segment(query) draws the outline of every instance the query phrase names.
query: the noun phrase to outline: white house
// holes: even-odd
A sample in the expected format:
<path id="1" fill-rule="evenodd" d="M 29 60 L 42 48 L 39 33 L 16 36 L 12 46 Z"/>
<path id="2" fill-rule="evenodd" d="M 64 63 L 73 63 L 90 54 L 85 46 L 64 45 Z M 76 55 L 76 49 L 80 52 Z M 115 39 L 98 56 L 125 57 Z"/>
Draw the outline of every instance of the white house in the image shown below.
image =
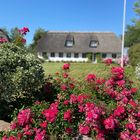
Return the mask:
<path id="1" fill-rule="evenodd" d="M 37 51 L 38 57 L 41 58 L 46 58 L 51 61 L 75 61 L 79 62 L 84 61 L 88 61 L 87 54 L 92 54 L 92 60 L 95 64 L 97 61 L 97 54 L 101 56 L 101 58 L 111 58 L 115 59 L 121 56 L 121 40 L 112 32 L 62 32 L 50 31 L 45 33 L 38 42 Z"/>

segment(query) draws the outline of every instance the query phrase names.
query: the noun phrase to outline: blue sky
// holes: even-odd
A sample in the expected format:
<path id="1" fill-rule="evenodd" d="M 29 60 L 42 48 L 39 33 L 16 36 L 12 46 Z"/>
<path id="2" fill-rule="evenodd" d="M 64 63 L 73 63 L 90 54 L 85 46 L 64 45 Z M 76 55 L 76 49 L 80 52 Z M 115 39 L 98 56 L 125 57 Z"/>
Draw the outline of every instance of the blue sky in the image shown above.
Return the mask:
<path id="1" fill-rule="evenodd" d="M 123 7 L 123 0 L 26 0 L 22 1 L 16 0 L 3 0 L 1 1 L 0 10 L 0 27 L 4 27 L 8 29 L 9 30 L 14 27 L 18 27 L 21 28 L 25 26 L 29 28 L 30 30 L 26 37 L 27 41 L 27 45 L 28 44 L 32 42 L 33 35 L 36 29 L 40 28 L 44 28 L 46 30 L 51 30 L 78 31 L 110 31 L 115 32 L 119 36 L 122 32 Z M 133 11 L 133 3 L 137 0 L 127 0 L 126 20 L 126 24 L 131 24 L 131 19 L 136 15 Z"/>

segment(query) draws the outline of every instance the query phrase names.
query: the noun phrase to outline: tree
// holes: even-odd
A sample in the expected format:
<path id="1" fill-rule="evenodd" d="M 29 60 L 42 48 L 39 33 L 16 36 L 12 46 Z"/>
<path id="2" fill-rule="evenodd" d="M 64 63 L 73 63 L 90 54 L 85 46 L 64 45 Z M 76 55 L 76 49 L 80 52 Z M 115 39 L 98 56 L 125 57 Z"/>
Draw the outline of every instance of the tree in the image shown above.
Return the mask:
<path id="1" fill-rule="evenodd" d="M 28 31 L 29 33 L 29 29 L 26 27 L 22 27 L 24 28 L 20 29 L 17 27 L 13 28 L 12 28 L 10 32 L 5 28 L 1 28 L 0 31 L 0 36 L 4 36 L 4 39 L 5 37 L 7 41 L 15 44 L 18 46 L 24 47 L 26 43 L 26 39 L 23 37 L 25 36 Z"/>
<path id="2" fill-rule="evenodd" d="M 17 37 L 21 36 L 20 35 L 18 27 L 14 27 L 16 28 L 12 28 L 10 32 L 10 36 L 12 43 Z"/>
<path id="3" fill-rule="evenodd" d="M 36 30 L 34 34 L 33 41 L 32 45 L 31 43 L 29 47 L 29 52 L 34 53 L 32 54 L 37 55 L 37 47 L 38 41 L 46 32 L 44 29 L 40 28 Z"/>
<path id="4" fill-rule="evenodd" d="M 135 67 L 139 62 L 140 64 L 140 43 L 138 44 L 136 44 L 132 46 L 129 50 L 129 54 L 130 64 Z"/>
<path id="5" fill-rule="evenodd" d="M 135 44 L 140 43 L 140 30 L 138 30 L 136 26 L 133 25 L 133 26 L 128 25 L 127 28 L 127 30 L 125 36 L 125 47 L 130 47 L 134 45 Z"/>
<path id="6" fill-rule="evenodd" d="M 140 0 L 137 0 L 134 4 L 134 11 L 138 17 L 139 15 L 140 17 Z"/>
<path id="7" fill-rule="evenodd" d="M 136 15 L 136 17 L 132 19 L 133 25 L 128 25 L 127 28 L 125 35 L 125 47 L 130 47 L 134 45 L 135 44 L 140 43 L 140 0 L 138 0 L 134 3 L 134 7 L 133 9 Z"/>
<path id="8" fill-rule="evenodd" d="M 0 37 L 4 37 L 5 38 L 9 41 L 10 41 L 9 34 L 8 30 L 5 28 L 0 28 Z"/>

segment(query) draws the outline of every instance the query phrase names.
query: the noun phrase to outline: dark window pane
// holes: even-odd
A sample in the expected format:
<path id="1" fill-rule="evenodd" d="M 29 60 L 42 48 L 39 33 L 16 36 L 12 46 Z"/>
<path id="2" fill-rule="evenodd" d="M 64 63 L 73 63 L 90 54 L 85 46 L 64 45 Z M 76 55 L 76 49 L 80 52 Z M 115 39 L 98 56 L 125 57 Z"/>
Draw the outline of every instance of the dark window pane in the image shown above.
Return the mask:
<path id="1" fill-rule="evenodd" d="M 42 52 L 42 57 L 46 59 L 48 59 L 47 52 Z"/>
<path id="2" fill-rule="evenodd" d="M 53 51 L 51 54 L 51 57 L 55 57 L 55 53 Z"/>
<path id="3" fill-rule="evenodd" d="M 63 57 L 63 53 L 59 53 L 59 57 L 63 58 L 61 57 Z"/>
<path id="4" fill-rule="evenodd" d="M 74 53 L 74 57 L 77 58 L 79 57 L 79 54 L 78 53 Z"/>
<path id="5" fill-rule="evenodd" d="M 69 59 L 71 57 L 71 53 L 67 53 L 66 57 L 67 56 Z"/>
<path id="6" fill-rule="evenodd" d="M 86 53 L 82 53 L 82 58 L 86 58 Z"/>
<path id="7" fill-rule="evenodd" d="M 106 58 L 107 56 L 106 52 L 105 54 L 104 52 L 102 55 L 102 58 Z"/>
<path id="8" fill-rule="evenodd" d="M 45 57 L 47 56 L 47 52 L 42 52 L 42 56 Z"/>
<path id="9" fill-rule="evenodd" d="M 116 58 L 118 56 L 115 54 L 116 53 L 112 54 L 112 58 Z"/>

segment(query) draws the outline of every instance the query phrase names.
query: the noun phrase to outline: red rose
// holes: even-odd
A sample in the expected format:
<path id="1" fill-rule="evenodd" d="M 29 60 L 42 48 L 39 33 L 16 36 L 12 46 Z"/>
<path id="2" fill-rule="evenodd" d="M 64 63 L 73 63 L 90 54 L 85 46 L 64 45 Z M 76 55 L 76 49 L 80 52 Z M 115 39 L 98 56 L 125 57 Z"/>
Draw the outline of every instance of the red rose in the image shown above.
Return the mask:
<path id="1" fill-rule="evenodd" d="M 45 122 L 44 120 L 41 124 L 40 122 L 40 126 L 43 128 L 46 128 L 47 124 L 46 120 Z"/>
<path id="2" fill-rule="evenodd" d="M 29 109 L 25 109 L 23 110 L 18 113 L 18 118 L 17 116 L 18 120 L 18 124 L 21 126 L 23 126 L 28 123 L 29 123 L 29 122 L 31 118 L 31 110 Z"/>
<path id="3" fill-rule="evenodd" d="M 89 82 L 95 81 L 96 77 L 94 74 L 89 74 L 86 76 L 86 80 Z"/>
<path id="4" fill-rule="evenodd" d="M 68 70 L 70 68 L 70 64 L 69 63 L 65 63 L 62 68 L 64 70 Z"/>
<path id="5" fill-rule="evenodd" d="M 136 126 L 135 123 L 127 123 L 126 126 L 126 128 L 132 131 L 135 131 L 136 130 Z"/>
<path id="6" fill-rule="evenodd" d="M 88 135 L 90 131 L 90 130 L 89 126 L 85 126 L 81 124 L 79 126 L 79 133 L 84 135 Z"/>
<path id="7" fill-rule="evenodd" d="M 69 127 L 65 129 L 66 133 L 71 134 L 72 132 L 72 128 L 69 128 Z"/>
<path id="8" fill-rule="evenodd" d="M 67 90 L 67 86 L 64 84 L 61 85 L 61 90 L 64 91 L 66 91 Z"/>
<path id="9" fill-rule="evenodd" d="M 66 120 L 70 121 L 71 120 L 71 116 L 72 112 L 71 110 L 66 110 L 68 111 L 64 112 L 64 120 Z"/>

